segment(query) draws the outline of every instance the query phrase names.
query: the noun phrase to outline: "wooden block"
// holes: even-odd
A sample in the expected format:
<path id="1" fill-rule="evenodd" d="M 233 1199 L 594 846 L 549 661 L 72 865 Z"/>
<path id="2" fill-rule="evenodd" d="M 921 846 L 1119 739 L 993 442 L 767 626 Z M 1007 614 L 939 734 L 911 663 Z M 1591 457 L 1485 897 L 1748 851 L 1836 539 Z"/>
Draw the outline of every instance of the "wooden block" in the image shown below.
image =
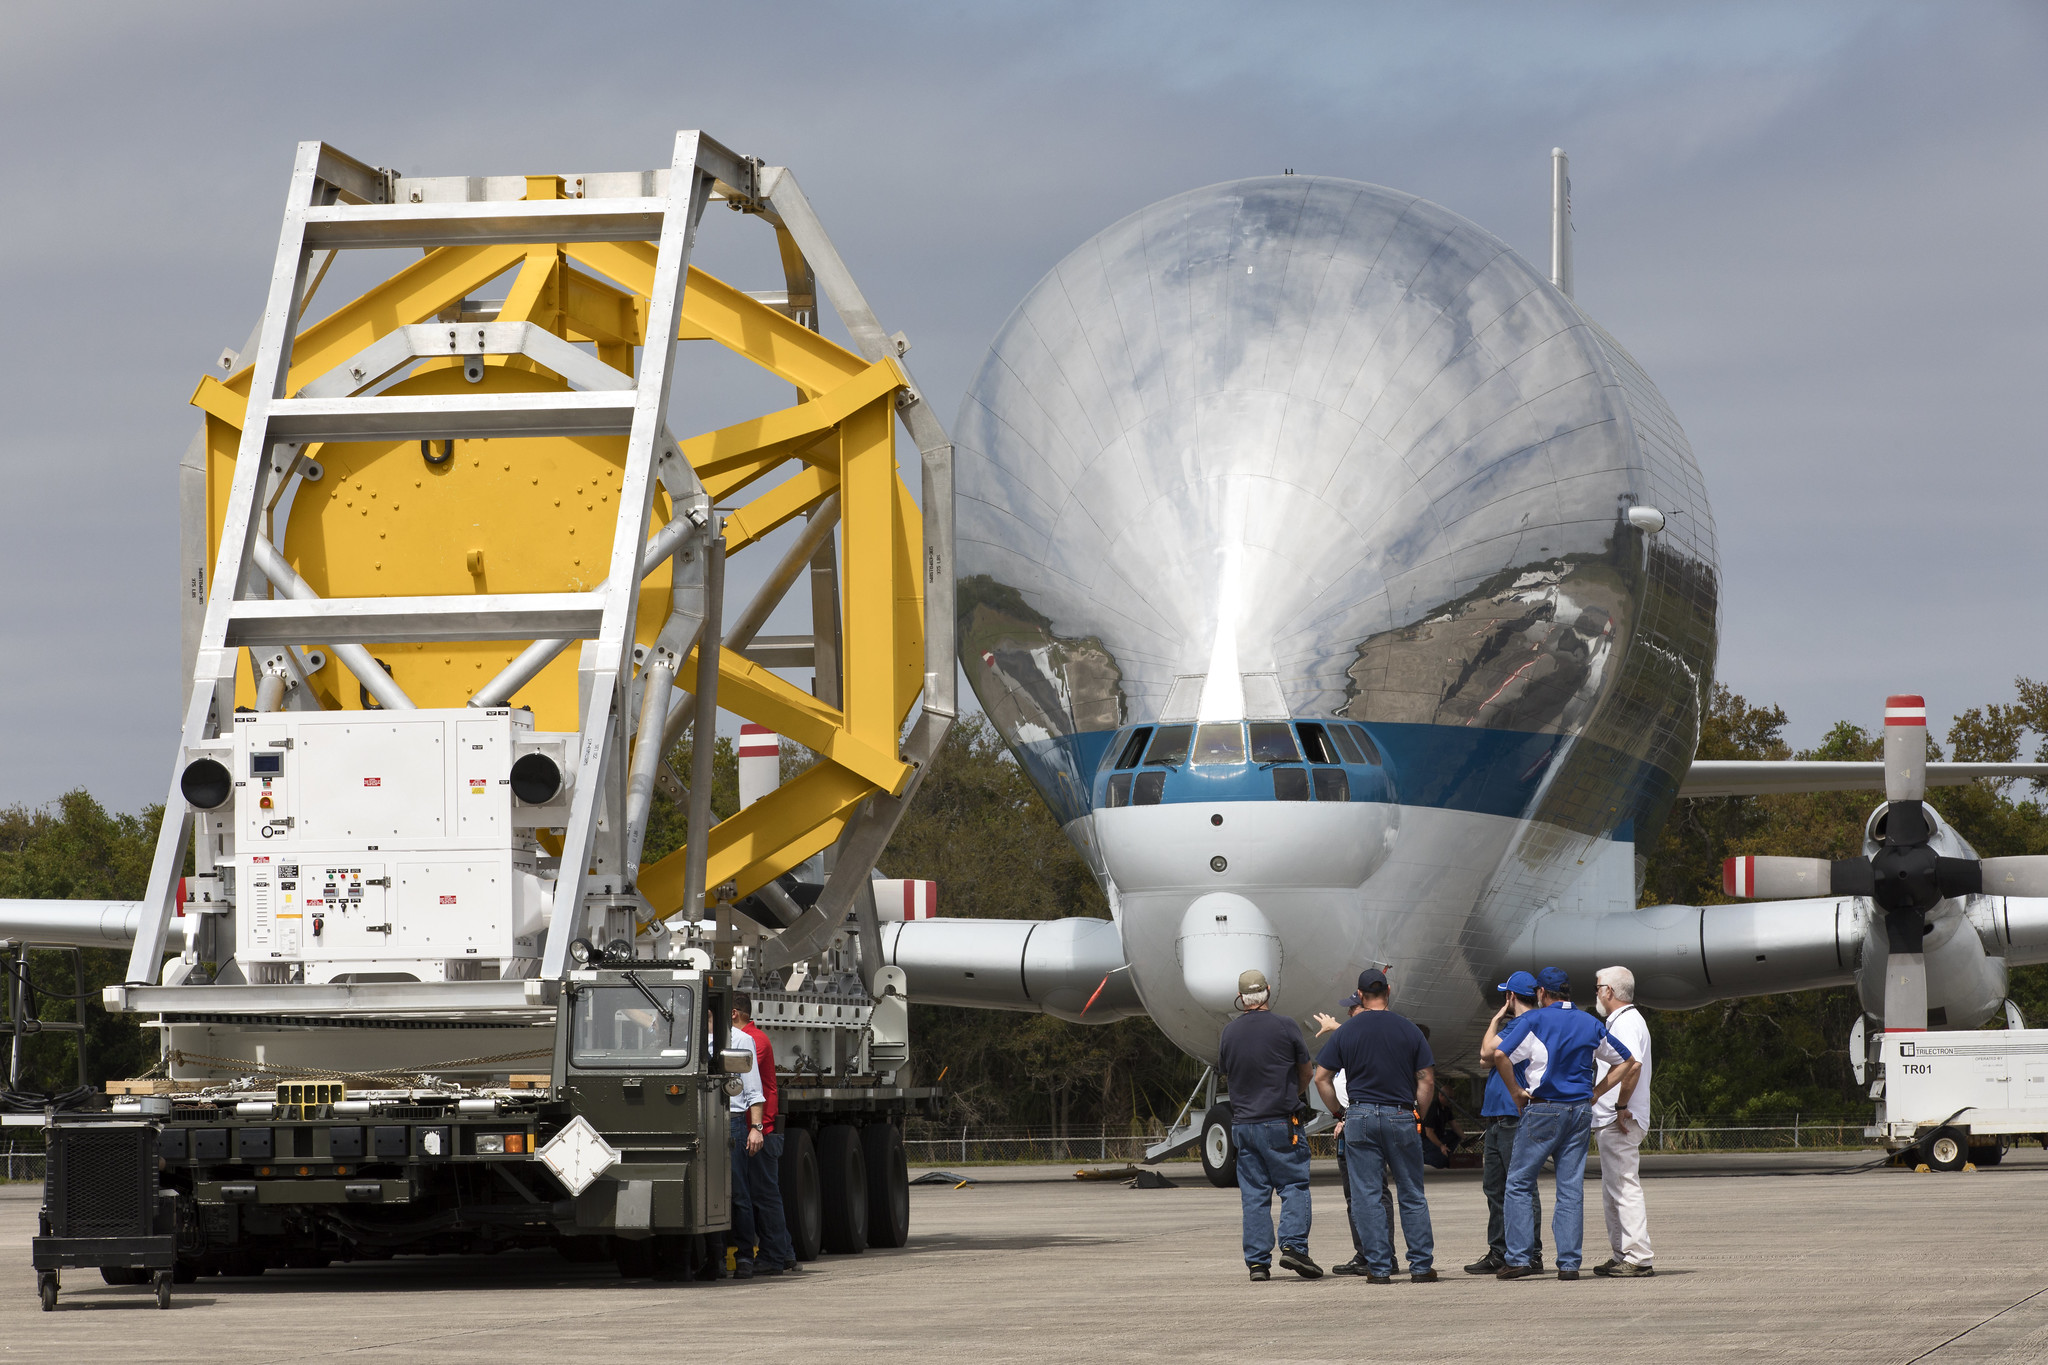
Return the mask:
<path id="1" fill-rule="evenodd" d="M 551 1087 L 552 1079 L 551 1074 L 514 1074 L 509 1077 L 510 1088 L 517 1090 L 545 1090 Z"/>
<path id="2" fill-rule="evenodd" d="M 105 1084 L 105 1093 L 111 1095 L 155 1095 L 175 1093 L 180 1087 L 178 1082 L 165 1078 L 148 1078 L 144 1079 L 110 1080 Z"/>

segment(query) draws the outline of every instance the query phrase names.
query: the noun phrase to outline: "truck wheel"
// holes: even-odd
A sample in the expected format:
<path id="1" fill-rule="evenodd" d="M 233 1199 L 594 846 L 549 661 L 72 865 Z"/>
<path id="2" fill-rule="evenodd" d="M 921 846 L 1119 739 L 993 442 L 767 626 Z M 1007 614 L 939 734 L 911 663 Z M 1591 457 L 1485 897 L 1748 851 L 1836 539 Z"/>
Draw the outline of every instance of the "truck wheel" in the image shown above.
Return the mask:
<path id="1" fill-rule="evenodd" d="M 112 1286 L 134 1286 L 149 1283 L 150 1272 L 144 1268 L 107 1266 L 99 1268 L 104 1284 Z"/>
<path id="2" fill-rule="evenodd" d="M 1228 1103 L 1217 1103 L 1209 1107 L 1203 1119 L 1199 1146 L 1204 1174 L 1210 1184 L 1219 1188 L 1233 1188 L 1237 1186 L 1236 1167 L 1236 1153 L 1232 1132 L 1232 1113 Z"/>
<path id="3" fill-rule="evenodd" d="M 1969 1161 L 1980 1168 L 1992 1167 L 2001 1163 L 2005 1145 L 1999 1141 L 1994 1141 L 1984 1145 L 1971 1146 L 1969 1150 Z"/>
<path id="4" fill-rule="evenodd" d="M 822 1222 L 820 1171 L 817 1150 L 809 1130 L 798 1128 L 786 1133 L 779 1173 L 779 1187 L 783 1198 L 786 1223 L 795 1255 L 799 1262 L 813 1261 L 819 1256 L 822 1244 Z"/>
<path id="5" fill-rule="evenodd" d="M 908 1242 L 910 1216 L 906 1152 L 900 1131 L 890 1122 L 868 1124 L 861 1132 L 863 1156 L 867 1180 L 868 1215 L 867 1222 L 869 1246 L 898 1249 Z"/>
<path id="6" fill-rule="evenodd" d="M 1930 1168 L 1937 1171 L 1960 1171 L 1968 1158 L 1968 1136 L 1966 1131 L 1955 1127 L 1941 1127 L 1930 1134 L 1922 1143 L 1923 1157 Z"/>
<path id="7" fill-rule="evenodd" d="M 837 1254 L 858 1254 L 866 1248 L 868 1237 L 868 1192 L 866 1172 L 858 1130 L 848 1123 L 823 1126 L 818 1135 L 818 1159 L 820 1167 L 822 1244 L 825 1251 Z"/>

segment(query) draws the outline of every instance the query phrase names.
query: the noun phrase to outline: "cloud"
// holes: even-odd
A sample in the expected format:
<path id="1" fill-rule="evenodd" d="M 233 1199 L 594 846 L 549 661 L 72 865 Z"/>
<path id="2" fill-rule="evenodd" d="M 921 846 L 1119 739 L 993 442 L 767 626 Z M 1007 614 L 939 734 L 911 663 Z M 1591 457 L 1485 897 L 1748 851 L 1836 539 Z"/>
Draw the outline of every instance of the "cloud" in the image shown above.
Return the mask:
<path id="1" fill-rule="evenodd" d="M 362 158 L 428 174 L 659 165 L 675 128 L 694 127 L 795 169 L 888 327 L 909 332 L 919 380 L 948 419 L 1002 318 L 1051 264 L 1112 220 L 1191 186 L 1288 167 L 1388 183 L 1441 201 L 1540 260 L 1547 249 L 1549 147 L 1573 150 L 1580 301 L 1641 358 L 1689 429 L 1715 503 L 1727 577 L 1722 675 L 1741 691 L 1785 703 L 1803 740 L 1842 715 L 1870 721 L 1885 691 L 1919 688 L 1943 711 L 2002 695 L 2014 673 L 2045 671 L 2031 634 L 2041 562 L 2032 521 L 2048 490 L 2031 401 L 2048 352 L 2038 234 L 2048 113 L 2038 95 L 2048 21 L 2031 5 L 1405 5 L 1004 5 L 538 6 L 13 5 L 0 12 L 0 171 L 11 190 L 0 371 L 8 376 L 0 566 L 11 586 L 0 697 L 9 745 L 0 800 L 43 801 L 80 782 L 121 808 L 161 798 L 179 696 L 174 469 L 193 425 L 191 385 L 223 346 L 240 346 L 260 303 L 295 140 L 323 136 Z M 773 261 L 720 222 L 706 230 L 703 259 L 751 284 Z M 732 419 L 747 394 L 686 383 L 705 426 Z"/>

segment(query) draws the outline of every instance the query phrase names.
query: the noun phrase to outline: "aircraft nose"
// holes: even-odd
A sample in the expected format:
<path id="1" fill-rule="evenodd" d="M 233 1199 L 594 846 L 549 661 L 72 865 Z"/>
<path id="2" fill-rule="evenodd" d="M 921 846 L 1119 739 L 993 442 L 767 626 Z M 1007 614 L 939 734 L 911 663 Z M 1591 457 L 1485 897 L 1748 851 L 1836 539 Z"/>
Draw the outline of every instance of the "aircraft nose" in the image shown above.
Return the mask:
<path id="1" fill-rule="evenodd" d="M 1264 973 L 1276 995 L 1280 989 L 1281 940 L 1270 921 L 1250 899 L 1234 893 L 1218 891 L 1198 896 L 1183 914 L 1176 946 L 1186 990 L 1197 1003 L 1216 1012 L 1228 1012 L 1236 998 L 1239 974 L 1254 968 Z"/>

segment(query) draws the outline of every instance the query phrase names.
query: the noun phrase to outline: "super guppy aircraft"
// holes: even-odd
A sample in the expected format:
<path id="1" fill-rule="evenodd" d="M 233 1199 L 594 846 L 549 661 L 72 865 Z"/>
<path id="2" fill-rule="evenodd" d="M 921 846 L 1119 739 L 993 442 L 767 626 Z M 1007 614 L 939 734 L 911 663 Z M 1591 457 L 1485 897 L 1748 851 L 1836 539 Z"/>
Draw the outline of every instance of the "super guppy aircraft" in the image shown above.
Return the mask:
<path id="1" fill-rule="evenodd" d="M 1441 1059 L 1473 1056 L 1504 971 L 1554 961 L 1580 974 L 1625 961 L 1654 1007 L 1857 982 L 1872 1012 L 1884 1013 L 1884 917 L 1867 898 L 1828 896 L 1762 905 L 1636 907 L 1642 857 L 1679 795 L 1883 786 L 1883 765 L 1693 764 L 1716 655 L 1719 571 L 1706 487 L 1681 426 L 1645 372 L 1570 296 L 1569 234 L 1561 230 L 1549 279 L 1493 235 L 1437 204 L 1373 184 L 1289 174 L 1199 188 L 1132 214 L 1074 250 L 1029 293 L 997 334 L 956 420 L 960 660 L 982 705 L 1108 893 L 1115 921 L 923 920 L 885 928 L 914 1000 L 1043 1011 L 1096 1023 L 1146 1012 L 1186 1051 L 1211 1062 L 1241 969 L 1264 970 L 1280 1010 L 1302 1019 L 1333 1006 L 1363 965 L 1388 965 L 1401 1010 L 1431 1026 Z M 2008 963 L 2048 960 L 2048 903 L 1982 895 L 1941 901 L 1923 952 L 1932 1019 L 1968 1028 L 1999 1009 Z M 1973 857 L 1929 810 L 1942 853 Z M 1933 781 L 1960 781 L 1989 769 L 1935 764 Z"/>

